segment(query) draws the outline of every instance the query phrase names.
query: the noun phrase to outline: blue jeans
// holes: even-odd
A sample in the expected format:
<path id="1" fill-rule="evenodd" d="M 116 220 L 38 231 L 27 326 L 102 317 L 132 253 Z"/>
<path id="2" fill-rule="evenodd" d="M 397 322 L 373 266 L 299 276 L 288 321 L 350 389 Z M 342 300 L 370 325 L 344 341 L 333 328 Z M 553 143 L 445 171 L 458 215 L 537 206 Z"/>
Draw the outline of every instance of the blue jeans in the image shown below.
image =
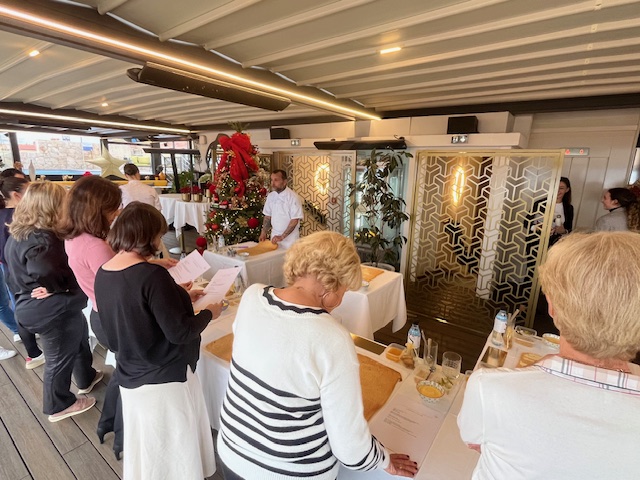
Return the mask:
<path id="1" fill-rule="evenodd" d="M 4 271 L 6 267 L 3 264 L 0 269 L 0 320 L 6 327 L 10 329 L 13 334 L 18 334 L 18 328 L 12 307 L 11 299 L 12 295 L 11 296 L 5 279 L 5 275 Z"/>

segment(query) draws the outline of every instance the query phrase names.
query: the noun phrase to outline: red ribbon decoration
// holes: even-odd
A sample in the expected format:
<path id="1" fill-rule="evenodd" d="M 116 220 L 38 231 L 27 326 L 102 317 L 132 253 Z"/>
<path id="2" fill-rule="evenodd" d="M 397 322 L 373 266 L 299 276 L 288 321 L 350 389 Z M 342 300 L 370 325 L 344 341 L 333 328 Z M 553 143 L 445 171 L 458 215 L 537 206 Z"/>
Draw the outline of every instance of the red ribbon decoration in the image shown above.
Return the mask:
<path id="1" fill-rule="evenodd" d="M 231 137 L 225 136 L 220 136 L 219 143 L 224 151 L 219 165 L 217 171 L 218 174 L 228 166 L 230 177 L 237 182 L 239 190 L 237 194 L 239 197 L 243 197 L 245 192 L 245 185 L 244 181 L 249 178 L 249 170 L 254 172 L 258 170 L 258 166 L 253 157 L 254 150 L 248 135 L 241 133 L 234 133 Z"/>

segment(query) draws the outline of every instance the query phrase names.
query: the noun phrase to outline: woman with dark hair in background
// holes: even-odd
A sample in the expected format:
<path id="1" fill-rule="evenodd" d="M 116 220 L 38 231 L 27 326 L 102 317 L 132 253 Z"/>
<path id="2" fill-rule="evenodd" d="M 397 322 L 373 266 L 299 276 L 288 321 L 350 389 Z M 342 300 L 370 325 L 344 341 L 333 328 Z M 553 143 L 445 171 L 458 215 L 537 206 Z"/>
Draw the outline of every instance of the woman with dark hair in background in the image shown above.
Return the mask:
<path id="1" fill-rule="evenodd" d="M 6 282 L 8 271 L 4 253 L 6 243 L 10 235 L 8 226 L 12 221 L 15 207 L 23 196 L 29 184 L 24 175 L 14 169 L 7 169 L 0 174 L 0 212 L 0 319 L 12 332 L 14 342 L 23 342 L 28 355 L 24 365 L 28 369 L 33 369 L 45 363 L 45 356 L 37 345 L 35 335 L 27 331 L 16 322 L 14 313 L 15 305 L 13 294 L 9 289 Z M 10 170 L 15 170 L 18 174 L 6 173 Z"/>
<path id="2" fill-rule="evenodd" d="M 101 266 L 116 255 L 105 240 L 113 222 L 120 210 L 121 192 L 116 184 L 98 176 L 86 176 L 76 181 L 66 197 L 64 207 L 63 234 L 65 238 L 65 250 L 69 259 L 69 265 L 74 273 L 80 287 L 90 300 L 92 308 L 90 316 L 91 327 L 96 337 L 101 344 L 113 351 L 104 333 L 95 298 L 94 287 L 96 273 Z M 108 432 L 114 432 L 113 450 L 118 460 L 123 448 L 122 419 L 118 380 L 116 367 L 109 381 L 102 411 L 97 429 L 97 434 L 101 443 Z"/>
<path id="3" fill-rule="evenodd" d="M 5 256 L 9 266 L 8 284 L 16 296 L 16 314 L 19 324 L 32 333 L 39 333 L 47 360 L 43 380 L 43 410 L 50 422 L 56 422 L 84 412 L 95 405 L 95 397 L 77 397 L 70 391 L 71 377 L 73 373 L 81 395 L 89 393 L 104 376 L 92 367 L 92 357 L 88 341 L 88 326 L 82 311 L 88 300 L 81 290 L 69 265 L 60 234 L 60 207 L 64 201 L 66 193 L 63 187 L 50 182 L 38 182 L 30 185 L 15 211 L 10 228 L 11 237 L 7 241 Z"/>
<path id="4" fill-rule="evenodd" d="M 628 188 L 613 188 L 606 191 L 602 198 L 603 207 L 610 212 L 597 219 L 595 227 L 596 231 L 640 231 L 640 205 L 635 195 Z"/>

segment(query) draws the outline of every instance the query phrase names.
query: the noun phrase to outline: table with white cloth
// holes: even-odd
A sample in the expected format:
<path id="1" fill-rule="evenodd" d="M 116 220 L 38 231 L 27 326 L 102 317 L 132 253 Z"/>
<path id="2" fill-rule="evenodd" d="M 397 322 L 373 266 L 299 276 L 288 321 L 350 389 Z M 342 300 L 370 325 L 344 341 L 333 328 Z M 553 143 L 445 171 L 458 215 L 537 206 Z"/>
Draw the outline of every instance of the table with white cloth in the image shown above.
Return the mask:
<path id="1" fill-rule="evenodd" d="M 392 445 L 398 438 L 386 438 L 375 432 L 374 426 L 381 423 L 384 413 L 409 396 L 414 407 L 422 413 L 430 416 L 430 446 L 423 446 L 427 453 L 423 458 L 413 458 L 420 466 L 416 479 L 423 480 L 445 479 L 450 480 L 466 480 L 470 478 L 479 456 L 475 451 L 469 449 L 460 439 L 456 419 L 462 400 L 466 377 L 461 376 L 456 385 L 447 395 L 436 404 L 426 405 L 419 400 L 412 371 L 386 359 L 384 355 L 377 355 L 357 346 L 357 351 L 399 371 L 404 379 L 397 386 L 384 407 L 374 415 L 369 423 L 372 427 L 372 431 L 383 444 Z M 205 350 L 205 346 L 211 342 L 231 333 L 237 307 L 232 306 L 217 319 L 211 322 L 202 334 L 201 354 L 197 370 L 202 386 L 212 429 L 220 430 L 220 414 L 229 376 L 229 363 L 217 357 Z M 393 478 L 381 470 L 369 472 L 356 472 L 340 466 L 338 479 L 388 479 Z M 401 441 L 413 441 L 407 437 Z"/>
<path id="2" fill-rule="evenodd" d="M 203 257 L 212 268 L 202 276 L 209 280 L 217 271 L 223 268 L 241 267 L 240 275 L 246 287 L 255 283 L 260 283 L 277 287 L 281 287 L 285 286 L 283 270 L 284 260 L 286 249 L 278 248 L 272 251 L 246 257 L 238 256 L 228 256 L 226 253 L 228 249 L 218 252 L 205 251 Z M 242 248 L 256 246 L 256 242 L 245 242 L 240 244 L 232 246 L 237 252 L 242 252 Z"/>
<path id="3" fill-rule="evenodd" d="M 343 325 L 351 332 L 362 337 L 373 340 L 373 333 L 393 321 L 392 328 L 394 332 L 400 329 L 406 324 L 407 316 L 405 294 L 402 275 L 395 272 L 385 271 L 370 281 L 368 287 L 364 287 L 356 291 L 347 291 L 340 306 L 333 310 L 332 314 L 335 318 L 340 319 Z"/>
<path id="4" fill-rule="evenodd" d="M 164 195 L 159 195 L 159 199 L 161 207 L 161 212 L 165 218 L 168 224 L 173 223 L 175 214 L 175 208 L 176 202 L 180 200 L 182 194 L 162 194 Z"/>
<path id="5" fill-rule="evenodd" d="M 187 225 L 193 226 L 201 234 L 205 232 L 205 220 L 210 208 L 210 203 L 206 202 L 184 202 L 180 200 L 176 200 L 174 208 L 174 212 L 173 223 L 175 228 L 176 236 L 179 237 L 182 233 L 182 228 Z"/>

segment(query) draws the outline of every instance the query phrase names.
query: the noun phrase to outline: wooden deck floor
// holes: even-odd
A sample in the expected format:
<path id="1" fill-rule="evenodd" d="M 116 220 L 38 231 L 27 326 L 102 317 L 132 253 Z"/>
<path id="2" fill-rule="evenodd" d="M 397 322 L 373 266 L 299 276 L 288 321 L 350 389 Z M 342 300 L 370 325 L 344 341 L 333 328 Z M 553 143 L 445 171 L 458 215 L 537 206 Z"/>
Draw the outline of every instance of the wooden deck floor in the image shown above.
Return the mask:
<path id="1" fill-rule="evenodd" d="M 122 478 L 122 461 L 117 461 L 112 450 L 113 444 L 113 433 L 105 436 L 105 443 L 101 445 L 95 432 L 102 407 L 107 384 L 113 369 L 104 365 L 104 349 L 98 345 L 94 354 L 94 367 L 105 372 L 105 377 L 90 394 L 97 399 L 97 406 L 84 413 L 56 423 L 50 423 L 42 410 L 42 380 L 44 365 L 30 371 L 25 368 L 26 352 L 21 343 L 14 345 L 7 329 L 3 325 L 0 329 L 0 346 L 15 350 L 19 353 L 13 358 L 0 362 L 0 479 L 5 480 L 65 480 L 69 479 L 94 480 L 116 480 Z M 222 473 L 217 471 L 210 479 L 223 480 Z M 77 392 L 77 387 L 72 384 L 72 391 Z"/>

